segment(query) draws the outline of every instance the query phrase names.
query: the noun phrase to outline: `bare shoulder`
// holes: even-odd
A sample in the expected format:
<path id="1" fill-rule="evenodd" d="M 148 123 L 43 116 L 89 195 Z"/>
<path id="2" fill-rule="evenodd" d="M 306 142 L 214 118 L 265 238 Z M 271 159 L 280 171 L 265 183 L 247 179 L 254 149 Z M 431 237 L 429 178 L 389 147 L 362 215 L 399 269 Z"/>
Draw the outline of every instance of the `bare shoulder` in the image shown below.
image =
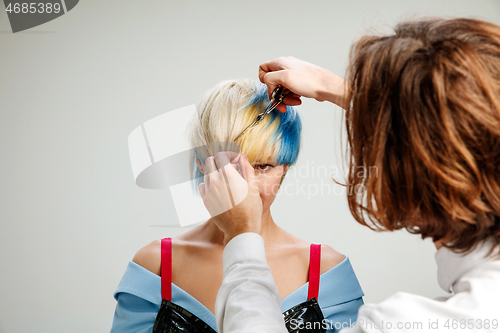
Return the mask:
<path id="1" fill-rule="evenodd" d="M 162 240 L 158 239 L 140 249 L 133 258 L 132 261 L 155 274 L 160 276 L 161 272 L 161 246 Z M 172 238 L 172 261 L 174 264 L 175 259 L 182 258 L 191 253 L 198 243 L 192 239 L 197 233 L 191 230 L 181 235 Z"/>
<path id="2" fill-rule="evenodd" d="M 332 248 L 330 246 L 322 244 L 321 249 L 321 274 L 327 271 L 341 263 L 345 258 L 344 255 L 343 255 Z"/>
<path id="3" fill-rule="evenodd" d="M 344 255 L 338 252 L 331 247 L 325 244 L 321 244 L 321 253 L 320 274 L 322 274 L 341 263 L 345 259 Z M 287 242 L 292 245 L 293 251 L 291 252 L 295 255 L 294 260 L 297 260 L 298 258 L 303 259 L 308 267 L 309 261 L 310 247 L 311 243 L 305 241 L 283 230 L 287 238 Z"/>
<path id="4" fill-rule="evenodd" d="M 155 274 L 160 275 L 161 255 L 161 240 L 159 239 L 152 242 L 139 250 L 135 255 L 132 261 L 141 266 L 147 269 Z"/>

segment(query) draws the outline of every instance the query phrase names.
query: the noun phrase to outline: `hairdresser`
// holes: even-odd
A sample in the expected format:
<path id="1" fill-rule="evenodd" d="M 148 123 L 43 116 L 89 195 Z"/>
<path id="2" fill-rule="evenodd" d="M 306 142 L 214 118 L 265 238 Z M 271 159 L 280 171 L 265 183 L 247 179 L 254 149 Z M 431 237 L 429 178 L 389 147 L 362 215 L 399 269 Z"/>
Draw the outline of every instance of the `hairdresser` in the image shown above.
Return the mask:
<path id="1" fill-rule="evenodd" d="M 439 284 L 448 295 L 435 299 L 399 292 L 379 304 L 366 304 L 360 308 L 357 324 L 345 324 L 343 332 L 490 332 L 499 330 L 500 302 L 500 27 L 487 22 L 468 19 L 432 19 L 399 24 L 390 36 L 364 36 L 352 46 L 346 81 L 325 69 L 294 58 L 280 58 L 263 63 L 259 69 L 259 79 L 267 85 L 269 94 L 279 83 L 294 92 L 284 102 L 289 105 L 299 105 L 301 97 L 331 102 L 344 108 L 350 157 L 347 186 L 356 188 L 348 198 L 350 212 L 359 223 L 389 231 L 404 229 L 435 242 Z M 260 235 L 261 202 L 254 187 L 251 166 L 246 162 L 246 178 L 250 191 L 243 202 L 214 219 L 228 240 L 224 252 L 224 279 L 216 303 L 217 324 L 220 332 L 286 332 L 281 315 L 279 294 L 266 261 L 263 241 Z M 214 182 L 203 198 L 206 205 L 216 201 L 225 186 L 224 182 Z M 357 170 L 375 166 L 380 172 L 358 176 Z M 239 173 L 230 173 L 229 186 L 241 184 Z"/>

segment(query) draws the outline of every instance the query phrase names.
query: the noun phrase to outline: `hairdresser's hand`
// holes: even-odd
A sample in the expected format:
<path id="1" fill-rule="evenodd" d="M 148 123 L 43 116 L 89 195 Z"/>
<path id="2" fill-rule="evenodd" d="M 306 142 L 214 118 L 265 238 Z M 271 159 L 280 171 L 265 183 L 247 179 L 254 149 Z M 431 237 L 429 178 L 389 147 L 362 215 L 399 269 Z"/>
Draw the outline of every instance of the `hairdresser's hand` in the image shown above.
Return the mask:
<path id="1" fill-rule="evenodd" d="M 270 61 L 265 62 L 259 66 L 259 79 L 268 86 L 268 93 L 270 97 L 275 88 L 281 84 L 294 93 L 284 98 L 284 104 L 292 106 L 302 104 L 300 97 L 314 98 L 318 101 L 329 101 L 345 109 L 346 105 L 344 94 L 345 90 L 345 81 L 337 75 L 326 69 L 292 57 L 281 57 Z M 281 113 L 286 111 L 285 105 L 281 104 L 277 108 Z"/>
<path id="2" fill-rule="evenodd" d="M 207 158 L 205 165 L 206 172 L 204 178 L 204 183 L 200 184 L 199 190 L 204 203 L 217 227 L 225 233 L 225 243 L 241 233 L 250 232 L 261 233 L 262 203 L 259 190 L 255 181 L 254 171 L 245 155 L 238 154 L 231 152 L 221 152 L 212 157 Z"/>

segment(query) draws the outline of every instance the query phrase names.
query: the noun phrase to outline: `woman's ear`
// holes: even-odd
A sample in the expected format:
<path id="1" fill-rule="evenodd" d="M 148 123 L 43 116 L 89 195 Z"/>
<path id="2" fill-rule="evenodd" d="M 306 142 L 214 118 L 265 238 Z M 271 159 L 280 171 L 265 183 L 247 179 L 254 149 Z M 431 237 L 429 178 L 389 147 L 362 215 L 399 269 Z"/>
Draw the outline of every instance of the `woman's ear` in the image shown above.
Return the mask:
<path id="1" fill-rule="evenodd" d="M 202 162 L 197 158 L 196 157 L 196 162 L 198 167 L 201 172 L 201 173 L 205 174 L 204 170 L 204 166 Z"/>

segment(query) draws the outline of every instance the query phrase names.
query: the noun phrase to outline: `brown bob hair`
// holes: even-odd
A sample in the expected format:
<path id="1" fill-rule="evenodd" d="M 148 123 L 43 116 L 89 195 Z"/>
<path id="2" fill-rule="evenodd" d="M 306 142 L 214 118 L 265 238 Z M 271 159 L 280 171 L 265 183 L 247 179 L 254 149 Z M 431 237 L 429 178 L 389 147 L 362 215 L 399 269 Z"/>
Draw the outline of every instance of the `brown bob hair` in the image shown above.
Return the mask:
<path id="1" fill-rule="evenodd" d="M 345 112 L 349 153 L 348 199 L 350 210 L 357 221 L 375 230 L 396 230 L 404 228 L 425 238 L 446 241 L 446 246 L 457 252 L 468 252 L 482 241 L 491 238 L 498 246 L 500 239 L 500 27 L 484 21 L 460 18 L 456 19 L 426 19 L 397 25 L 394 34 L 386 36 L 365 36 L 352 46 L 348 76 L 348 99 L 351 103 Z"/>

